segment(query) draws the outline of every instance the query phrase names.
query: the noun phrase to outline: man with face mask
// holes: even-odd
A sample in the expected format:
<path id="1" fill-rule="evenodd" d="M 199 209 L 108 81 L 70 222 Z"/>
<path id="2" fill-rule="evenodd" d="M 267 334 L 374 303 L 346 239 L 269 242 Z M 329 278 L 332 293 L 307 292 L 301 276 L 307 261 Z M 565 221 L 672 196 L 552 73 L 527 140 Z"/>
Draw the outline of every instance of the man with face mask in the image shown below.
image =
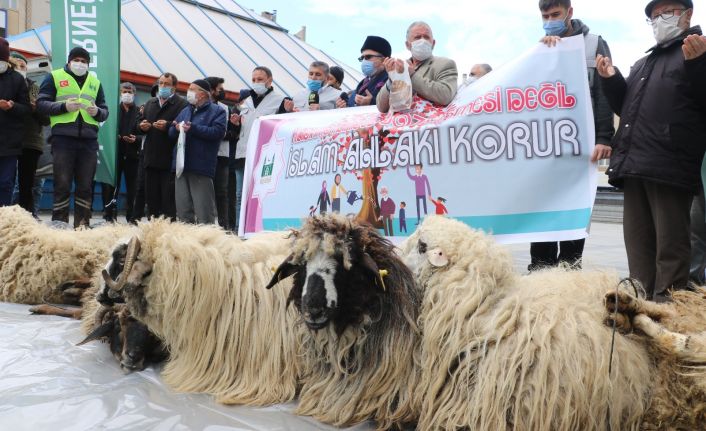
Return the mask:
<path id="1" fill-rule="evenodd" d="M 229 166 L 229 160 L 230 140 L 227 132 L 220 144 L 218 152 L 216 171 L 214 179 L 214 185 L 218 223 L 223 229 L 227 229 L 229 216 L 228 211 L 228 190 L 229 184 L 228 180 Z M 225 98 L 224 79 L 219 77 L 207 77 L 205 79 L 211 87 L 210 93 L 212 102 L 215 103 L 225 111 L 226 129 L 227 131 L 230 124 L 229 120 L 230 112 L 229 107 L 222 102 Z"/>
<path id="2" fill-rule="evenodd" d="M 185 223 L 214 224 L 217 215 L 214 182 L 216 171 L 218 152 L 226 132 L 227 124 L 227 115 L 224 109 L 211 101 L 211 87 L 206 79 L 198 79 L 191 84 L 187 93 L 188 106 L 184 108 L 174 121 L 169 130 L 169 135 L 176 140 L 182 129 L 186 134 L 183 174 L 176 179 L 175 190 L 177 219 Z M 172 170 L 175 171 L 176 153 L 173 157 Z"/>
<path id="3" fill-rule="evenodd" d="M 165 72 L 158 79 L 157 95 L 146 102 L 144 106 L 135 131 L 135 135 L 144 136 L 143 155 L 145 197 L 149 218 L 163 216 L 176 220 L 175 198 L 175 177 L 171 170 L 173 149 L 177 140 L 168 135 L 169 127 L 180 112 L 188 105 L 187 101 L 176 93 L 178 79 L 173 73 Z"/>
<path id="4" fill-rule="evenodd" d="M 400 74 L 407 66 L 411 79 L 413 92 L 419 96 L 436 104 L 447 106 L 452 101 L 456 94 L 458 85 L 458 74 L 455 62 L 448 58 L 433 56 L 432 52 L 436 42 L 433 37 L 432 31 L 429 25 L 424 22 L 414 22 L 408 28 L 406 38 L 406 46 L 413 56 L 406 62 L 399 59 L 389 58 L 385 59 L 383 64 L 388 73 L 397 70 Z M 390 81 L 388 80 L 377 96 L 377 106 L 380 112 L 389 112 Z"/>
<path id="5" fill-rule="evenodd" d="M 13 52 L 10 55 L 10 62 L 14 65 L 14 69 L 24 77 L 29 91 L 30 104 L 32 113 L 24 118 L 24 134 L 21 154 L 18 161 L 18 183 L 19 195 L 18 204 L 37 218 L 37 213 L 33 191 L 38 161 L 43 151 L 44 145 L 43 127 L 49 125 L 49 117 L 36 112 L 36 101 L 39 91 L 39 85 L 27 77 L 27 60 L 21 53 Z"/>
<path id="6" fill-rule="evenodd" d="M 337 103 L 337 107 L 341 108 L 344 107 L 366 106 L 371 105 L 375 102 L 377 95 L 388 79 L 388 75 L 383 64 L 384 60 L 390 57 L 391 53 L 391 46 L 387 40 L 378 36 L 368 36 L 361 48 L 361 55 L 358 60 L 361 62 L 361 70 L 365 77 L 357 86 L 355 92 L 350 94 L 347 101 L 340 99 Z"/>
<path id="7" fill-rule="evenodd" d="M 236 194 L 235 199 L 235 223 L 234 230 L 238 232 L 242 194 L 242 189 L 244 177 L 245 159 L 247 154 L 249 137 L 253 124 L 257 118 L 267 115 L 280 114 L 286 112 L 285 105 L 289 104 L 291 112 L 293 105 L 292 99 L 285 99 L 283 95 L 273 88 L 273 75 L 269 68 L 260 65 L 252 71 L 252 89 L 241 96 L 242 101 L 239 107 L 240 115 L 234 113 L 231 117 L 231 123 L 240 126 L 240 133 L 236 148 L 235 157 Z"/>
<path id="8" fill-rule="evenodd" d="M 108 111 L 102 86 L 95 73 L 89 72 L 90 56 L 87 50 L 81 47 L 75 47 L 69 52 L 68 61 L 65 67 L 53 71 L 42 83 L 37 101 L 37 110 L 41 113 L 49 116 L 51 125 L 51 141 L 53 160 L 54 196 L 52 220 L 68 223 L 71 185 L 75 182 L 74 205 L 74 227 L 88 226 L 91 218 L 92 191 L 99 147 L 97 138 L 100 123 L 108 119 Z"/>
<path id="9" fill-rule="evenodd" d="M 117 197 L 116 190 L 120 190 L 121 179 L 124 174 L 126 187 L 126 219 L 128 223 L 135 223 L 134 209 L 140 152 L 141 139 L 138 139 L 135 133 L 139 111 L 135 103 L 136 87 L 131 82 L 123 82 L 120 86 L 120 98 L 118 126 L 118 144 L 116 162 L 116 186 L 114 187 L 109 184 L 101 183 L 104 209 L 104 220 L 111 222 L 117 221 Z"/>
<path id="10" fill-rule="evenodd" d="M 0 206 L 6 206 L 11 204 L 18 158 L 22 151 L 22 147 L 24 118 L 30 114 L 30 104 L 27 86 L 22 75 L 11 68 L 9 61 L 10 53 L 9 44 L 4 38 L 0 38 L 0 180 Z"/>
<path id="11" fill-rule="evenodd" d="M 316 61 L 310 65 L 308 73 L 307 87 L 295 95 L 293 101 L 284 103 L 286 112 L 292 112 L 314 110 L 323 110 L 334 109 L 336 106 L 336 101 L 340 98 L 341 92 L 333 87 L 327 85 L 329 74 L 329 66 L 326 62 Z"/>
<path id="12" fill-rule="evenodd" d="M 586 52 L 587 73 L 594 115 L 595 145 L 591 160 L 593 162 L 610 158 L 611 152 L 611 140 L 615 132 L 614 125 L 614 114 L 603 91 L 600 80 L 595 75 L 595 61 L 596 55 L 610 56 L 610 51 L 608 45 L 601 36 L 595 35 L 589 32 L 589 28 L 580 19 L 573 19 L 574 10 L 571 4 L 571 0 L 539 0 L 539 8 L 543 22 L 543 28 L 545 35 L 540 41 L 553 48 L 564 37 L 583 35 Z M 581 269 L 585 239 L 568 241 L 554 242 L 540 242 L 532 243 L 530 248 L 531 262 L 528 268 L 530 271 L 564 264 L 575 269 Z"/>
<path id="13" fill-rule="evenodd" d="M 613 141 L 613 152 L 607 173 L 611 184 L 624 189 L 624 218 L 623 225 L 630 275 L 642 283 L 650 299 L 661 301 L 669 299 L 669 290 L 686 288 L 688 284 L 690 252 L 690 208 L 693 196 L 701 189 L 700 169 L 706 143 L 706 40 L 698 26 L 691 27 L 693 4 L 691 0 L 653 0 L 647 5 L 645 12 L 653 30 L 656 42 L 647 55 L 634 64 L 627 80 L 613 64 L 610 58 L 598 55 L 597 70 L 611 106 L 621 118 L 618 131 Z"/>

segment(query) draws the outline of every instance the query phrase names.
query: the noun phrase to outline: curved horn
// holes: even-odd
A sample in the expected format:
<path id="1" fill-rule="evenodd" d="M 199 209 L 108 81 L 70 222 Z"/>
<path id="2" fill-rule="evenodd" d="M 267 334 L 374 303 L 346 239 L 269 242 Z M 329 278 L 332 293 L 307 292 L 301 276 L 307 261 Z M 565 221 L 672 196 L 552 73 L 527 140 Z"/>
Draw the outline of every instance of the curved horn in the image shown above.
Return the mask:
<path id="1" fill-rule="evenodd" d="M 103 269 L 101 273 L 101 274 L 106 285 L 109 289 L 114 290 L 115 290 L 117 285 L 110 275 L 106 269 Z"/>
<path id="2" fill-rule="evenodd" d="M 125 264 L 123 270 L 120 274 L 117 281 L 111 289 L 119 293 L 124 287 L 126 283 L 129 273 L 130 273 L 139 253 L 141 248 L 141 244 L 139 239 L 135 236 L 129 241 L 128 246 L 126 253 Z"/>

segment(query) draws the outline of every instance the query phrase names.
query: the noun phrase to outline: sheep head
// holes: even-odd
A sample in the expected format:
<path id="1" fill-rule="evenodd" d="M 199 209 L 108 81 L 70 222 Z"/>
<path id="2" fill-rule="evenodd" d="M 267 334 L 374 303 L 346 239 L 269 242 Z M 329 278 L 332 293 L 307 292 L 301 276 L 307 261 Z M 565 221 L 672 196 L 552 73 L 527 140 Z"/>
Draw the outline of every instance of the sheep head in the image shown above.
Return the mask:
<path id="1" fill-rule="evenodd" d="M 134 264 L 140 251 L 141 244 L 139 239 L 136 236 L 131 238 L 127 245 L 127 248 L 125 252 L 124 263 L 124 267 L 116 280 L 114 280 L 108 270 L 104 269 L 102 275 L 106 285 L 109 289 L 115 292 L 120 292 L 125 286 L 128 276 L 131 272 Z"/>
<path id="2" fill-rule="evenodd" d="M 472 229 L 468 226 L 460 222 L 449 218 L 437 216 L 430 216 L 425 219 L 418 228 L 402 246 L 402 257 L 405 263 L 413 273 L 418 283 L 426 287 L 430 282 L 435 283 L 432 279 L 435 275 L 451 271 L 459 271 L 458 276 L 463 278 L 462 273 L 476 275 L 497 282 L 513 275 L 512 264 L 509 253 L 503 247 L 496 244 L 492 237 L 480 231 Z"/>
<path id="3" fill-rule="evenodd" d="M 397 257 L 393 245 L 386 240 L 372 227 L 358 223 L 339 215 L 334 214 L 309 218 L 301 230 L 294 234 L 293 253 L 279 266 L 267 287 L 270 288 L 286 277 L 294 277 L 289 299 L 301 314 L 306 325 L 313 330 L 319 330 L 332 323 L 340 334 L 347 326 L 358 324 L 366 320 L 376 321 L 381 318 L 385 307 L 398 292 L 400 283 L 413 282 L 411 274 Z"/>
<path id="4" fill-rule="evenodd" d="M 110 258 L 104 268 L 102 273 L 103 277 L 96 295 L 96 300 L 101 304 L 105 306 L 111 306 L 115 304 L 124 302 L 122 296 L 116 291 L 109 288 L 108 280 L 110 281 L 110 285 L 115 286 L 114 280 L 117 280 L 124 269 L 128 248 L 129 239 L 124 238 L 119 240 L 113 248 Z M 109 274 L 106 280 L 105 273 Z"/>

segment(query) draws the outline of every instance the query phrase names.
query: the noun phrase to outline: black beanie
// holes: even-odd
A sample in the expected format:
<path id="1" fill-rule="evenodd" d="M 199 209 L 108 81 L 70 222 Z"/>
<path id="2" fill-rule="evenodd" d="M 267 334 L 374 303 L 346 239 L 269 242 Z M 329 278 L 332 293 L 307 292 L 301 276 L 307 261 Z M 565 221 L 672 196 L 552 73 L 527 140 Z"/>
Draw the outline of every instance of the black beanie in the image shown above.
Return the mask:
<path id="1" fill-rule="evenodd" d="M 0 61 L 5 61 L 5 62 L 9 61 L 9 53 L 10 55 L 9 42 L 5 39 L 1 37 L 0 38 Z"/>
<path id="2" fill-rule="evenodd" d="M 339 66 L 334 66 L 330 69 L 329 73 L 335 78 L 338 83 L 343 83 L 344 75 L 344 70 Z"/>
<path id="3" fill-rule="evenodd" d="M 68 62 L 70 62 L 75 58 L 81 58 L 87 60 L 90 64 L 90 56 L 89 52 L 85 49 L 81 47 L 74 47 L 70 52 L 68 56 Z"/>
<path id="4" fill-rule="evenodd" d="M 211 91 L 211 87 L 209 83 L 204 79 L 198 79 L 192 82 L 192 84 L 194 84 L 198 86 L 207 92 L 209 92 Z"/>
<path id="5" fill-rule="evenodd" d="M 367 49 L 375 51 L 386 57 L 390 57 L 392 52 L 390 43 L 385 39 L 381 37 L 377 36 L 368 36 L 365 41 L 361 49 L 361 52 Z"/>

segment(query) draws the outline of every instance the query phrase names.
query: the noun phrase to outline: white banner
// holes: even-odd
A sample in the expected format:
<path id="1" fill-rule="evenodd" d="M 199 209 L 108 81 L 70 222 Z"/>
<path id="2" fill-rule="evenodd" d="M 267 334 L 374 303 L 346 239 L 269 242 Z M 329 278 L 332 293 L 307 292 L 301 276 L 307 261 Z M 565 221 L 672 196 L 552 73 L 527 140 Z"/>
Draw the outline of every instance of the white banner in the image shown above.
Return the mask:
<path id="1" fill-rule="evenodd" d="M 553 49 L 540 44 L 521 57 L 461 90 L 449 107 L 440 107 L 418 98 L 409 113 L 381 114 L 373 107 L 297 113 L 263 117 L 253 126 L 249 140 L 239 235 L 299 226 L 306 217 L 327 212 L 339 212 L 373 224 L 388 236 L 408 236 L 426 214 L 443 214 L 495 235 L 500 242 L 554 241 L 586 238 L 596 190 L 596 165 L 589 161 L 596 140 L 587 76 L 583 37 L 566 38 Z"/>

